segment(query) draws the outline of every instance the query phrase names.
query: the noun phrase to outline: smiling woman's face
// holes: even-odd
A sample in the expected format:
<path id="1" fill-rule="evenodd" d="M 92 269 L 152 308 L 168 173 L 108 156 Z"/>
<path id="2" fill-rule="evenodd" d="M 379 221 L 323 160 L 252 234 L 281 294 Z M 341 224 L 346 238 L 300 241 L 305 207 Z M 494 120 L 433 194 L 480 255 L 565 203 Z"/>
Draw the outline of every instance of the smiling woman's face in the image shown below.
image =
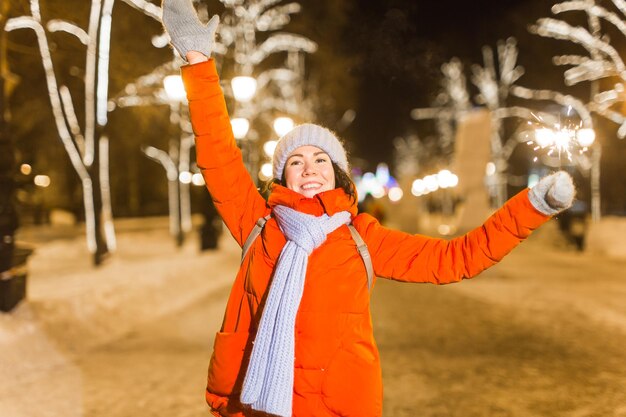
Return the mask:
<path id="1" fill-rule="evenodd" d="M 299 193 L 309 198 L 323 191 L 331 190 L 335 188 L 335 178 L 334 171 L 331 160 L 327 153 L 319 148 L 310 145 L 306 145 L 298 148 L 293 151 L 288 158 L 285 165 L 285 173 L 286 187 Z"/>

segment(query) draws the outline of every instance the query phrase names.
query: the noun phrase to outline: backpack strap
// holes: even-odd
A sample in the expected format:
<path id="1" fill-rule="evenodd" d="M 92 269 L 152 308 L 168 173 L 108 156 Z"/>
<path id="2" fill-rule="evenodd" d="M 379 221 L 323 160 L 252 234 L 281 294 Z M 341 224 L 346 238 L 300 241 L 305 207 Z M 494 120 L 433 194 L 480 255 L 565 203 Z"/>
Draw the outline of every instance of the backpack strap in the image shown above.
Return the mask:
<path id="1" fill-rule="evenodd" d="M 252 244 L 255 240 L 260 234 L 264 226 L 267 221 L 271 216 L 269 213 L 267 216 L 259 218 L 256 223 L 245 242 L 242 248 L 241 263 L 243 261 L 248 251 Z"/>
<path id="2" fill-rule="evenodd" d="M 351 233 L 353 239 L 357 245 L 357 248 L 366 268 L 367 274 L 368 285 L 368 289 L 371 291 L 373 280 L 374 275 L 372 262 L 369 251 L 366 244 L 356 229 L 351 223 L 348 226 Z"/>
<path id="3" fill-rule="evenodd" d="M 365 265 L 367 274 L 368 290 L 371 291 L 374 275 L 371 257 L 366 244 L 356 229 L 352 224 L 348 224 L 351 235 L 357 246 L 357 249 Z M 259 218 L 256 223 L 245 242 L 242 248 L 242 254 L 241 261 L 242 263 L 248 251 L 253 243 L 260 234 L 267 221 L 271 216 L 269 213 L 267 216 Z"/>

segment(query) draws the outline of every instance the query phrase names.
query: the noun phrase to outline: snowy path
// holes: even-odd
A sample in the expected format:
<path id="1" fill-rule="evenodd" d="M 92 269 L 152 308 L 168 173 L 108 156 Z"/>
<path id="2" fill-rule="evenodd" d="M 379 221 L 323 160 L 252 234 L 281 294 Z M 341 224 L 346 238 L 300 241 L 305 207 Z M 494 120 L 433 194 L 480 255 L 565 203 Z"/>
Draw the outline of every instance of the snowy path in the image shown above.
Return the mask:
<path id="1" fill-rule="evenodd" d="M 373 317 L 382 360 L 385 389 L 384 417 L 488 416 L 541 417 L 626 417 L 626 289 L 625 262 L 579 254 L 568 249 L 554 236 L 555 230 L 548 225 L 499 264 L 476 279 L 449 286 L 411 285 L 379 280 L 373 294 Z M 29 374 L 24 371 L 17 387 L 30 387 L 29 396 L 5 389 L 11 385 L 0 380 L 0 416 L 5 417 L 82 417 L 207 416 L 203 392 L 213 334 L 219 326 L 229 286 L 224 283 L 180 310 L 164 308 L 164 316 L 133 325 L 131 334 L 75 353 L 67 353 L 60 342 L 67 332 L 33 332 L 48 339 L 32 339 L 32 348 L 48 355 L 39 361 L 47 370 L 29 381 Z M 236 268 L 236 258 L 227 265 L 219 265 L 225 273 Z"/>
<path id="2" fill-rule="evenodd" d="M 565 249 L 561 241 L 554 239 L 550 226 L 514 251 L 500 264 L 473 280 L 442 287 L 399 284 L 380 280 L 373 301 L 373 314 L 383 365 L 386 417 L 485 416 L 545 417 L 626 416 L 626 266 L 625 262 L 584 255 Z"/>
<path id="3" fill-rule="evenodd" d="M 210 357 L 213 340 L 213 330 L 220 327 L 229 287 L 224 287 L 180 312 L 142 326 L 120 340 L 99 347 L 80 359 L 77 364 L 83 376 L 83 400 L 85 416 L 94 417 L 141 417 L 154 416 L 197 417 L 208 416 L 208 408 L 204 400 L 204 392 L 206 381 L 206 369 Z"/>

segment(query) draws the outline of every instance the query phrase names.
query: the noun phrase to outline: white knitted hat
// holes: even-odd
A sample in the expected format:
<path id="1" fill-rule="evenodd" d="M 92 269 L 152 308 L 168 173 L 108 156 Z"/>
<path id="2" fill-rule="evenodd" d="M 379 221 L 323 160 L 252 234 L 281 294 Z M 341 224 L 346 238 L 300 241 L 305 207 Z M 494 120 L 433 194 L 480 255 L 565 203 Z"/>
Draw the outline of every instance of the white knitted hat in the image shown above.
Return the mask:
<path id="1" fill-rule="evenodd" d="M 318 125 L 312 124 L 303 124 L 294 128 L 279 139 L 273 157 L 273 177 L 281 181 L 285 164 L 290 154 L 296 149 L 302 146 L 309 145 L 315 146 L 321 149 L 329 155 L 332 161 L 336 163 L 339 167 L 347 173 L 349 173 L 348 163 L 345 149 L 337 137 L 328 129 Z"/>

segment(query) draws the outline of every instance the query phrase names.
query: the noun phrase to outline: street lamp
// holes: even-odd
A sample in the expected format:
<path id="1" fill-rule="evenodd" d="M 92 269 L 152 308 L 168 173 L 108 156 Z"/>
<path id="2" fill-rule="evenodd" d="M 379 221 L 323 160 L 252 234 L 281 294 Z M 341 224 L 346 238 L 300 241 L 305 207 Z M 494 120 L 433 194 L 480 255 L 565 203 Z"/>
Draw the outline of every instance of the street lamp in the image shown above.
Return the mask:
<path id="1" fill-rule="evenodd" d="M 191 230 L 191 207 L 189 185 L 186 174 L 189 170 L 190 163 L 189 158 L 190 149 L 193 143 L 191 138 L 182 138 L 181 111 L 181 104 L 186 98 L 186 92 L 180 75 L 170 75 L 163 78 L 163 86 L 170 109 L 170 129 L 169 150 L 167 154 L 153 154 L 152 158 L 161 162 L 166 170 L 168 181 L 168 188 L 170 211 L 170 232 L 175 238 L 178 246 L 182 246 L 184 239 L 184 233 Z M 145 154 L 150 157 L 150 153 Z"/>
<path id="2" fill-rule="evenodd" d="M 249 131 L 250 125 L 249 121 L 244 118 L 232 118 L 231 123 L 233 134 L 236 139 L 244 139 Z"/>
<path id="3" fill-rule="evenodd" d="M 283 136 L 294 128 L 294 120 L 289 117 L 279 117 L 274 120 L 273 125 L 274 130 L 279 137 Z"/>
<path id="4" fill-rule="evenodd" d="M 272 178 L 273 171 L 272 164 L 270 163 L 267 163 L 263 164 L 259 172 L 259 178 L 264 181 L 266 181 Z"/>
<path id="5" fill-rule="evenodd" d="M 271 140 L 266 142 L 263 146 L 264 153 L 269 157 L 272 158 L 275 151 L 277 145 L 277 141 L 273 140 Z"/>
<path id="6" fill-rule="evenodd" d="M 184 86 L 182 79 L 180 75 L 169 75 L 164 78 L 163 82 L 165 91 L 169 100 L 180 102 L 184 101 L 186 98 L 186 94 Z"/>
<path id="7" fill-rule="evenodd" d="M 50 185 L 51 181 L 50 179 L 51 178 L 46 175 L 36 175 L 33 180 L 34 184 L 39 187 L 46 188 Z"/>
<path id="8" fill-rule="evenodd" d="M 231 81 L 231 85 L 235 99 L 239 102 L 247 102 L 251 101 L 254 96 L 256 92 L 257 86 L 257 81 L 253 77 L 247 76 L 236 76 Z"/>

